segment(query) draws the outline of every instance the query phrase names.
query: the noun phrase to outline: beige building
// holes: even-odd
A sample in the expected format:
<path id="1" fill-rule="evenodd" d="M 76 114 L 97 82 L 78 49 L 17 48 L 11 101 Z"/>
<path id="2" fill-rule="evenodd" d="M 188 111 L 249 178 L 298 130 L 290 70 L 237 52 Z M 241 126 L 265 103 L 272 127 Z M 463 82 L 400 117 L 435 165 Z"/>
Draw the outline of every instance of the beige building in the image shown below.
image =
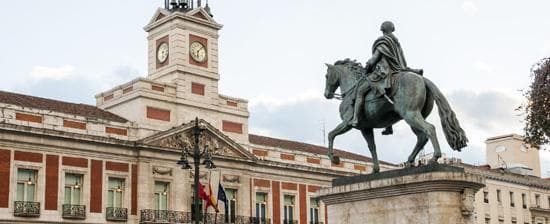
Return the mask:
<path id="1" fill-rule="evenodd" d="M 220 201 L 220 215 L 216 216 L 212 207 L 207 210 L 207 220 L 232 223 L 326 223 L 327 214 L 323 203 L 316 199 L 316 190 L 331 185 L 332 178 L 371 172 L 371 158 L 338 150 L 343 162 L 336 166 L 326 158 L 326 148 L 309 144 L 250 134 L 248 130 L 248 100 L 222 95 L 218 90 L 218 41 L 221 25 L 211 16 L 207 7 L 193 7 L 185 9 L 158 9 L 145 27 L 148 37 L 148 74 L 96 95 L 96 106 L 77 104 L 0 91 L 0 223 L 188 223 L 191 219 L 193 177 L 190 170 L 181 169 L 176 163 L 181 157 L 181 147 L 190 146 L 195 117 L 199 118 L 199 124 L 204 130 L 201 139 L 201 148 L 208 148 L 217 168 L 209 170 L 202 167 L 200 178 L 203 184 L 212 186 L 215 195 L 219 182 L 225 187 L 229 201 L 226 210 Z M 487 176 L 487 203 L 483 202 L 485 193 L 476 194 L 476 205 L 478 223 L 549 223 L 550 184 L 539 177 L 512 173 L 499 167 L 479 167 L 462 164 L 453 159 L 448 161 Z M 540 172 L 536 158 L 518 162 Z M 396 169 L 400 166 L 383 162 L 381 170 Z M 501 154 L 505 161 L 513 162 L 506 154 Z M 511 196 L 513 191 L 514 207 L 508 200 Z"/>

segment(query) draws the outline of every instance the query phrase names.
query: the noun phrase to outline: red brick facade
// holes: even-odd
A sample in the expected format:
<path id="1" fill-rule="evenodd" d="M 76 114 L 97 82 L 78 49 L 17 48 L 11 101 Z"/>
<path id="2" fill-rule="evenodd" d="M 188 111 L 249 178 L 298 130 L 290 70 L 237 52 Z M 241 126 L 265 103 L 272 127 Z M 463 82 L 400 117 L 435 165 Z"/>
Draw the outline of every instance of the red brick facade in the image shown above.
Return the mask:
<path id="1" fill-rule="evenodd" d="M 91 163 L 91 171 L 90 180 L 91 184 L 90 195 L 90 212 L 93 213 L 102 213 L 102 196 L 103 174 L 103 161 L 97 160 L 92 160 Z"/>
<path id="2" fill-rule="evenodd" d="M 307 199 L 306 190 L 306 185 L 302 184 L 300 184 L 299 187 L 299 206 L 300 204 L 299 211 L 299 216 L 300 218 L 299 223 L 307 223 L 307 206 L 306 197 Z"/>
<path id="3" fill-rule="evenodd" d="M 268 152 L 264 150 L 254 149 L 252 151 L 254 155 L 262 157 L 264 157 L 268 155 Z"/>
<path id="4" fill-rule="evenodd" d="M 366 166 L 360 165 L 355 164 L 354 167 L 354 169 L 362 172 L 366 172 Z"/>
<path id="5" fill-rule="evenodd" d="M 129 170 L 128 164 L 127 163 L 123 163 L 107 161 L 105 165 L 105 169 L 107 170 L 123 172 L 128 172 Z"/>
<path id="6" fill-rule="evenodd" d="M 170 110 L 166 110 L 152 107 L 147 107 L 146 110 L 146 114 L 147 118 L 152 119 L 164 121 L 170 121 L 170 114 L 171 114 Z"/>
<path id="7" fill-rule="evenodd" d="M 127 136 L 127 130 L 125 129 L 109 127 L 105 127 L 105 132 L 107 133 L 119 135 Z"/>
<path id="8" fill-rule="evenodd" d="M 59 156 L 55 155 L 46 155 L 46 171 L 45 202 L 45 210 L 57 210 L 58 195 L 59 165 Z"/>
<path id="9" fill-rule="evenodd" d="M 79 158 L 73 157 L 63 156 L 62 161 L 62 165 L 67 166 L 79 167 L 86 168 L 88 167 L 88 159 L 83 158 Z"/>
<path id="10" fill-rule="evenodd" d="M 297 190 L 297 184 L 293 183 L 282 182 L 281 187 L 282 185 L 282 189 L 289 190 Z"/>
<path id="11" fill-rule="evenodd" d="M 70 128 L 86 130 L 86 123 L 82 122 L 78 122 L 69 120 L 63 120 L 63 126 L 66 127 Z"/>
<path id="12" fill-rule="evenodd" d="M 281 217 L 280 195 L 280 182 L 276 181 L 272 181 L 272 190 L 273 196 L 272 194 L 273 213 L 273 223 L 281 223 L 280 217 Z"/>
<path id="13" fill-rule="evenodd" d="M 164 92 L 164 87 L 155 85 L 153 85 L 152 84 L 151 89 L 155 91 Z"/>
<path id="14" fill-rule="evenodd" d="M 243 133 L 243 125 L 240 123 L 233 122 L 227 121 L 223 121 L 222 123 L 222 127 L 223 131 L 231 132 L 241 134 Z"/>
<path id="15" fill-rule="evenodd" d="M 293 160 L 291 161 L 295 160 L 295 156 L 290 154 L 282 154 L 284 153 L 280 154 L 280 158 L 284 160 Z"/>
<path id="16" fill-rule="evenodd" d="M 29 114 L 16 113 L 16 120 L 23 121 L 38 123 L 42 123 L 43 118 L 42 117 L 42 116 L 31 115 Z"/>
<path id="17" fill-rule="evenodd" d="M 11 156 L 11 152 L 10 150 L 6 150 L 0 149 L 0 208 L 8 208 L 9 204 L 9 199 L 10 179 Z"/>
<path id="18" fill-rule="evenodd" d="M 205 94 L 205 85 L 203 84 L 193 82 L 191 86 L 191 93 L 192 93 L 196 95 L 200 95 L 204 96 Z"/>
<path id="19" fill-rule="evenodd" d="M 138 180 L 138 167 L 136 164 L 132 164 L 131 167 L 131 215 L 137 215 L 137 208 L 138 196 L 137 192 Z"/>
<path id="20" fill-rule="evenodd" d="M 227 101 L 226 103 L 228 106 L 237 107 L 238 105 L 238 103 L 236 102 L 231 101 Z"/>
<path id="21" fill-rule="evenodd" d="M 14 160 L 31 162 L 42 163 L 43 159 L 43 155 L 40 153 L 33 153 L 29 152 L 15 151 L 14 154 Z"/>
<path id="22" fill-rule="evenodd" d="M 270 186 L 270 181 L 268 180 L 258 179 L 254 179 L 254 186 L 261 187 L 265 187 L 269 188 Z"/>
<path id="23" fill-rule="evenodd" d="M 320 164 L 320 159 L 314 158 L 308 158 L 305 160 L 309 163 L 314 164 Z"/>

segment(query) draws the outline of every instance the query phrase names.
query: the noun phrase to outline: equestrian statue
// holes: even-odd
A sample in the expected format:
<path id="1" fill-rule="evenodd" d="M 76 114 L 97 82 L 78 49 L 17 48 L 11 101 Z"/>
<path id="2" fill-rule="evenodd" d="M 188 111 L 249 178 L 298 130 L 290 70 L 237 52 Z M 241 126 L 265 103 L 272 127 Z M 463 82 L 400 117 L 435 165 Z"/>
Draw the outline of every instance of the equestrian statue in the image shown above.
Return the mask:
<path id="1" fill-rule="evenodd" d="M 435 126 L 425 120 L 432 110 L 435 102 L 438 107 L 440 119 L 447 142 L 453 150 L 459 151 L 467 145 L 468 140 L 448 102 L 437 86 L 428 79 L 424 77 L 422 69 L 413 69 L 408 67 L 400 43 L 394 34 L 395 28 L 393 22 L 387 21 L 381 24 L 382 36 L 375 41 L 372 48 L 372 57 L 366 62 L 365 67 L 354 60 L 347 59 L 337 61 L 332 65 L 327 63 L 326 85 L 324 94 L 327 99 L 338 98 L 342 100 L 339 109 L 342 122 L 328 134 L 328 155 L 333 163 L 337 164 L 341 161 L 333 152 L 334 138 L 354 128 L 360 130 L 368 145 L 373 161 L 373 174 L 380 171 L 373 131 L 376 128 L 384 128 L 383 135 L 393 134 L 392 125 L 404 119 L 417 137 L 417 142 L 405 165 L 413 166 L 417 156 L 429 140 L 433 144 L 434 152 L 430 162 L 435 164 L 442 155 L 436 134 Z M 334 92 L 340 87 L 340 95 Z"/>

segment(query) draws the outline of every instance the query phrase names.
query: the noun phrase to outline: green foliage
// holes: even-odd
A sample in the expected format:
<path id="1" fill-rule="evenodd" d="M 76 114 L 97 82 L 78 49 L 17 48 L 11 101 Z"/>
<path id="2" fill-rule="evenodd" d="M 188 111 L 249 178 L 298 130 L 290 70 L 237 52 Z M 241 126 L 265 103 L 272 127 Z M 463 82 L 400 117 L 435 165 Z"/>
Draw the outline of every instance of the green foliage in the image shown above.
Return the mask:
<path id="1" fill-rule="evenodd" d="M 525 142 L 537 148 L 550 143 L 550 58 L 545 58 L 534 65 L 531 70 L 531 76 L 534 78 L 528 90 L 524 94 L 528 101 L 525 105 L 519 108 L 521 110 L 525 112 Z"/>

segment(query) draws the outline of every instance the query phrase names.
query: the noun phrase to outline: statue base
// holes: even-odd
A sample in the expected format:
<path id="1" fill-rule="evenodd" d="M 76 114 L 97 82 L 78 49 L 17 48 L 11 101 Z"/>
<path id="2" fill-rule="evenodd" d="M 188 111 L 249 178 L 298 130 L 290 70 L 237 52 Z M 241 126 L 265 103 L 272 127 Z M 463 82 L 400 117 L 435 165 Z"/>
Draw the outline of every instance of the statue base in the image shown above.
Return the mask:
<path id="1" fill-rule="evenodd" d="M 401 224 L 474 224 L 474 197 L 476 192 L 485 185 L 485 180 L 482 176 L 465 172 L 463 168 L 437 164 L 387 171 L 375 174 L 354 176 L 334 179 L 331 187 L 320 190 L 318 194 L 327 207 L 328 223 L 333 224 L 378 224 L 382 223 Z"/>

